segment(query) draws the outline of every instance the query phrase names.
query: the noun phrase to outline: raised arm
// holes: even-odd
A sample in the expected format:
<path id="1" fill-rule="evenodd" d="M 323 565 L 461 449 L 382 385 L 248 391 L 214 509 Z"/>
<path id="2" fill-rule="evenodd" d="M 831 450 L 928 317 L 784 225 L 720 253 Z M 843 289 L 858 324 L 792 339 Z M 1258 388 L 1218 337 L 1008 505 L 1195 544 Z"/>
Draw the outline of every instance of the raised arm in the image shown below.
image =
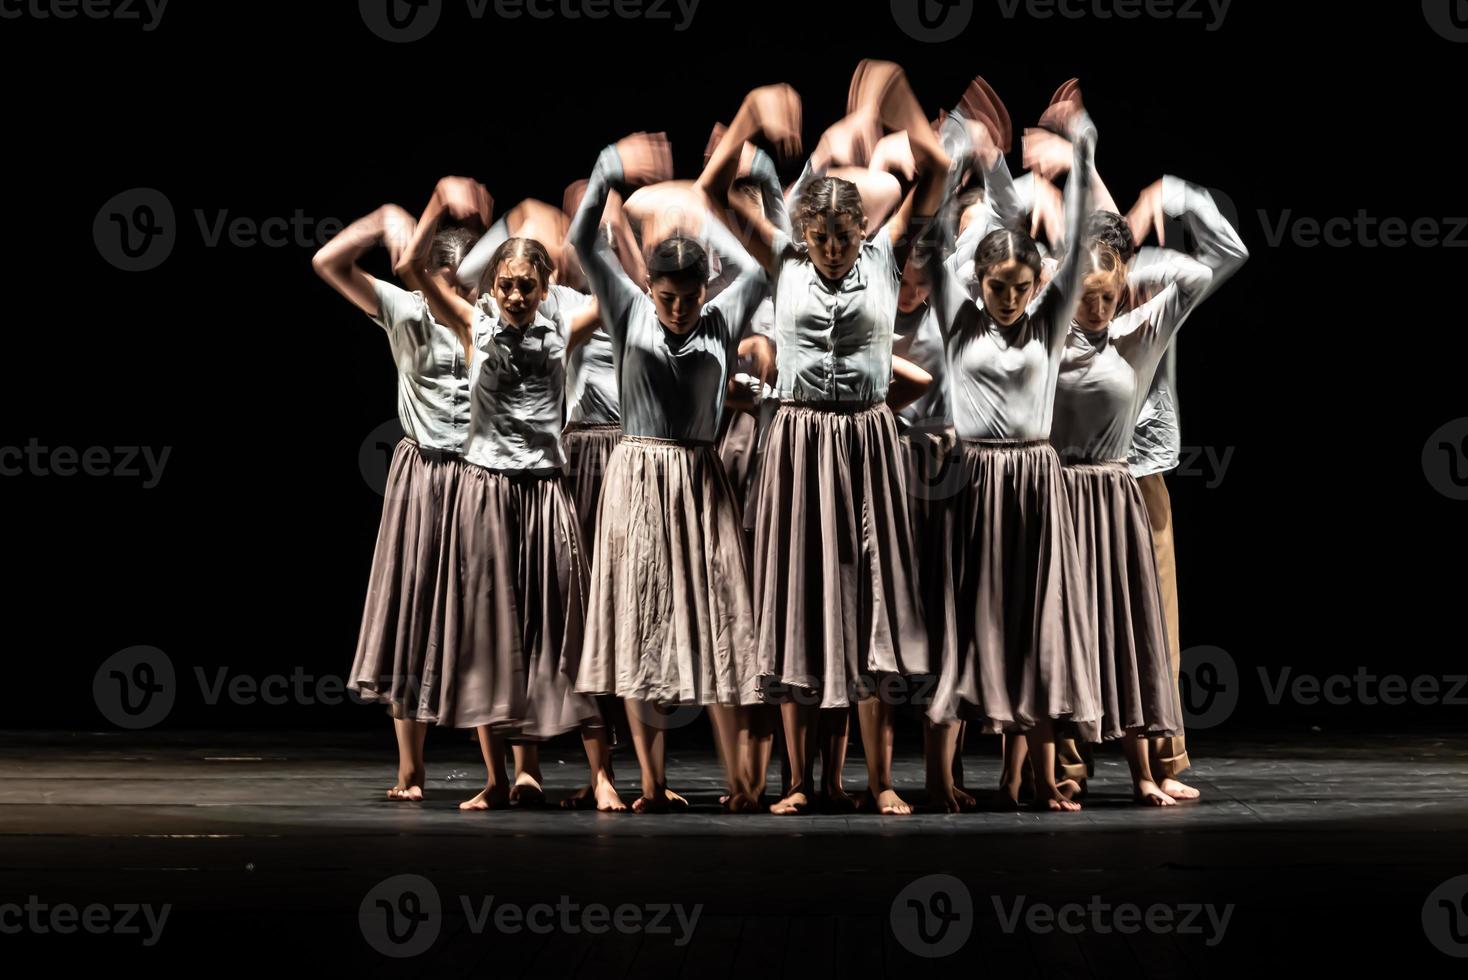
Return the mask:
<path id="1" fill-rule="evenodd" d="M 576 214 L 571 222 L 568 239 L 575 249 L 593 293 L 599 302 L 602 322 L 608 334 L 617 340 L 623 335 L 628 315 L 643 294 L 624 276 L 609 248 L 601 239 L 598 228 L 612 189 L 666 177 L 671 169 L 671 154 L 666 138 L 660 135 L 635 134 L 605 148 L 599 156 Z"/>
<path id="2" fill-rule="evenodd" d="M 1137 245 L 1145 241 L 1150 230 L 1156 229 L 1159 245 L 1164 245 L 1163 217 L 1180 218 L 1195 241 L 1192 257 L 1213 271 L 1209 292 L 1221 285 L 1247 261 L 1248 251 L 1237 232 L 1223 215 L 1209 192 L 1204 188 L 1174 176 L 1165 175 L 1142 192 L 1127 217 Z"/>
<path id="3" fill-rule="evenodd" d="M 741 342 L 745 325 L 753 315 L 764 295 L 766 282 L 763 270 L 736 237 L 711 213 L 703 223 L 709 244 L 727 268 L 733 269 L 734 281 L 707 305 L 721 314 L 726 346 L 731 349 Z"/>
<path id="4" fill-rule="evenodd" d="M 757 88 L 748 94 L 731 124 L 719 137 L 695 186 L 718 205 L 715 211 L 725 213 L 731 207 L 738 211 L 748 226 L 748 233 L 741 235 L 750 254 L 773 276 L 776 272 L 775 243 L 782 233 L 788 237 L 788 215 L 782 222 L 766 184 L 774 172 L 772 160 L 766 173 L 757 172 L 759 153 L 751 165 L 751 172 L 761 180 L 761 195 L 764 202 L 763 214 L 757 214 L 732 199 L 731 190 L 745 152 L 745 144 L 761 136 L 785 159 L 800 153 L 802 109 L 798 94 L 789 85 L 779 84 Z M 774 176 L 774 184 L 778 189 L 778 176 Z"/>
<path id="5" fill-rule="evenodd" d="M 458 334 L 466 350 L 472 349 L 472 328 L 475 307 L 454 291 L 428 268 L 433 242 L 445 213 L 460 221 L 476 220 L 488 224 L 492 210 L 492 199 L 483 186 L 468 178 L 446 177 L 441 179 L 416 227 L 414 235 L 394 269 L 409 287 L 423 293 L 435 318 Z"/>
<path id="6" fill-rule="evenodd" d="M 327 243 L 313 256 L 312 265 L 315 272 L 334 289 L 370 316 L 379 316 L 379 301 L 372 276 L 361 269 L 357 263 L 363 254 L 380 244 L 386 245 L 393 267 L 399 263 L 414 234 L 415 221 L 405 210 L 395 204 L 384 204 L 373 212 L 355 221 Z"/>
<path id="7" fill-rule="evenodd" d="M 1064 345 L 1070 322 L 1083 288 L 1083 269 L 1086 255 L 1084 231 L 1091 208 L 1091 176 L 1096 138 L 1096 127 L 1082 108 L 1076 106 L 1062 117 L 1069 128 L 1073 149 L 1072 176 L 1066 187 L 1066 237 L 1068 246 L 1051 280 L 1033 303 L 1032 318 L 1043 326 L 1053 356 L 1058 356 Z"/>

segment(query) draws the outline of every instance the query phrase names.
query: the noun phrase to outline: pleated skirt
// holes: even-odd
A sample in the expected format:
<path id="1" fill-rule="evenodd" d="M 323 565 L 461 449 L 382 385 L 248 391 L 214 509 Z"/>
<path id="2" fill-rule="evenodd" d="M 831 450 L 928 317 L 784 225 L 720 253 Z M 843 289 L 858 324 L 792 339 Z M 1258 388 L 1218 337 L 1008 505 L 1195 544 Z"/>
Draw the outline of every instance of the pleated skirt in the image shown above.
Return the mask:
<path id="1" fill-rule="evenodd" d="M 937 692 L 928 716 L 935 721 L 967 720 L 989 733 L 1027 731 L 1041 718 L 1051 718 L 1059 734 L 1098 742 L 1100 729 L 1099 679 L 1076 542 L 1058 456 L 1047 442 L 995 443 L 964 440 L 956 461 L 962 488 L 952 500 L 952 595 L 957 614 L 956 647 L 942 665 Z"/>
<path id="2" fill-rule="evenodd" d="M 714 446 L 624 435 L 611 455 L 600 500 L 591 581 L 585 649 L 576 689 L 587 694 L 609 694 L 666 704 L 751 704 L 760 700 L 752 598 L 741 519 L 733 491 Z"/>
<path id="3" fill-rule="evenodd" d="M 1084 601 L 1095 632 L 1104 738 L 1120 738 L 1127 730 L 1142 729 L 1150 736 L 1180 735 L 1184 727 L 1171 663 L 1151 529 L 1141 489 L 1124 460 L 1066 466 L 1062 470 L 1077 540 Z"/>
<path id="4" fill-rule="evenodd" d="M 909 518 L 904 455 L 889 407 L 786 404 L 775 414 L 759 470 L 755 539 L 754 586 L 761 668 L 768 672 L 764 687 L 771 699 L 818 694 L 821 708 L 844 708 L 880 673 L 925 674 L 930 666 L 916 579 L 909 568 L 915 546 Z"/>
<path id="5" fill-rule="evenodd" d="M 425 685 L 437 689 L 440 724 L 462 727 L 486 725 L 526 738 L 545 738 L 601 721 L 593 700 L 573 690 L 582 647 L 587 573 L 580 545 L 576 518 L 561 474 L 505 473 L 465 464 L 459 486 L 446 556 L 448 587 L 441 669 L 428 675 Z"/>
<path id="6" fill-rule="evenodd" d="M 565 470 L 571 498 L 579 520 L 580 540 L 585 549 L 593 549 L 595 541 L 597 508 L 609 458 L 621 435 L 620 423 L 570 423 L 562 434 L 562 444 L 567 457 Z M 586 556 L 588 565 L 591 557 L 589 551 Z"/>
<path id="7" fill-rule="evenodd" d="M 422 449 L 406 437 L 397 444 L 390 465 L 358 641 L 346 686 L 363 700 L 385 704 L 393 717 L 435 723 L 440 711 L 434 686 L 423 683 L 428 675 L 436 671 L 442 655 L 441 636 L 448 598 L 445 553 L 454 501 L 464 465 L 456 455 Z"/>

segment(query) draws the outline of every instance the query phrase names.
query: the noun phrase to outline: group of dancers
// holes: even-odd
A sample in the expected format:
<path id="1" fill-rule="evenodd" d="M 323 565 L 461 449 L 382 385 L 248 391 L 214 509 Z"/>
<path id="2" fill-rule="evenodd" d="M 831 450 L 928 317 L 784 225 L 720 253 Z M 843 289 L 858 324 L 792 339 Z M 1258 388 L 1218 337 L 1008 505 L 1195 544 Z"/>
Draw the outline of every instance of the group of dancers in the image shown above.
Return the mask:
<path id="1" fill-rule="evenodd" d="M 667 138 L 639 132 L 604 148 L 559 207 L 527 199 L 495 221 L 490 193 L 470 178 L 444 177 L 419 218 L 387 204 L 351 225 L 315 255 L 315 271 L 385 330 L 398 370 L 398 413 L 405 435 L 393 455 L 350 688 L 390 707 L 400 754 L 392 800 L 422 800 L 428 725 L 476 730 L 488 783 L 463 809 L 544 803 L 538 741 L 578 730 L 591 775 L 566 806 L 627 810 L 612 779 L 611 721 L 630 735 L 641 772 L 638 813 L 687 807 L 666 773 L 664 735 L 679 706 L 706 706 L 726 778 L 729 812 L 914 811 L 893 786 L 894 678 L 926 678 L 931 695 L 922 705 L 928 805 L 950 813 L 976 808 L 960 764 L 965 730 L 1004 735 L 1000 804 L 1075 811 L 1086 792 L 1090 744 L 1121 740 L 1138 802 L 1167 806 L 1200 795 L 1177 778 L 1188 765 L 1178 691 L 1178 635 L 1170 508 L 1161 473 L 1176 464 L 1177 434 L 1166 362 L 1177 328 L 1248 256 L 1205 189 L 1168 175 L 1121 215 L 1095 170 L 1096 131 L 1072 79 L 1022 138 L 1026 175 L 1011 177 L 1012 121 L 992 88 L 976 77 L 955 107 L 930 122 L 897 65 L 863 60 L 852 79 L 844 118 L 824 133 L 794 184 L 783 188 L 775 162 L 801 154 L 802 102 L 787 84 L 752 90 L 728 126 L 716 126 L 697 180 L 674 180 Z M 851 705 L 857 706 L 868 789 L 848 795 L 842 777 Z M 367 274 L 358 261 L 383 245 L 403 286 Z M 777 732 L 786 762 L 779 794 L 765 794 Z M 1164 248 L 1166 218 L 1183 221 L 1190 252 Z"/>

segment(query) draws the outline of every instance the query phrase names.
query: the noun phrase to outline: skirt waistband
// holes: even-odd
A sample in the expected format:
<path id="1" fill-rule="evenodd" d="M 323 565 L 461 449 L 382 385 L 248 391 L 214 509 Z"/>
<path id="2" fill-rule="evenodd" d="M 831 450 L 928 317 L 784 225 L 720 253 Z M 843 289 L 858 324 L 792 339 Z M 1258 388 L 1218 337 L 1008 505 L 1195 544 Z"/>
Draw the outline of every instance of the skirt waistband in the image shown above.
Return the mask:
<path id="1" fill-rule="evenodd" d="M 620 422 L 591 422 L 579 421 L 568 423 L 563 429 L 563 434 L 568 434 L 574 432 L 601 432 L 606 431 L 619 432 L 621 428 Z"/>
<path id="2" fill-rule="evenodd" d="M 443 462 L 461 461 L 463 455 L 457 450 L 450 450 L 430 447 L 426 447 L 405 436 L 402 440 L 411 446 L 424 458 L 432 461 Z"/>
<path id="3" fill-rule="evenodd" d="M 632 435 L 624 433 L 621 437 L 620 442 L 636 445 L 663 447 L 698 448 L 712 448 L 717 444 L 713 441 L 663 438 L 657 437 Z"/>
<path id="4" fill-rule="evenodd" d="M 780 399 L 780 408 L 803 409 L 817 411 L 847 414 L 854 414 L 870 410 L 886 403 L 879 401 L 806 401 L 786 399 Z"/>
<path id="5" fill-rule="evenodd" d="M 980 448 L 1005 449 L 1029 449 L 1050 445 L 1049 440 L 1044 439 L 1036 440 L 1014 440 L 961 438 L 961 443 L 965 445 Z"/>
<path id="6" fill-rule="evenodd" d="M 1129 463 L 1127 459 L 1095 460 L 1082 459 L 1069 462 L 1062 460 L 1064 466 L 1069 469 L 1078 468 L 1089 468 L 1108 469 L 1125 468 L 1130 473 Z"/>

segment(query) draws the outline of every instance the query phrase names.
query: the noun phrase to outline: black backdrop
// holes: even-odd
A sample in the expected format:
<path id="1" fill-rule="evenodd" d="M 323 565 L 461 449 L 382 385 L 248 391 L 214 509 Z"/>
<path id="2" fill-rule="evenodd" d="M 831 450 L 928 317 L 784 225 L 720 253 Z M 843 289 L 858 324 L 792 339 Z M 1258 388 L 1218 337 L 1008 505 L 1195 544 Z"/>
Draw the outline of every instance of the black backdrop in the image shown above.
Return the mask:
<path id="1" fill-rule="evenodd" d="M 1443 36 L 1416 2 L 1360 7 L 1237 0 L 1213 31 L 1206 20 L 1097 17 L 1045 19 L 977 0 L 959 39 L 928 44 L 903 33 L 888 4 L 701 1 L 686 31 L 667 20 L 476 19 L 449 0 L 434 31 L 416 43 L 390 44 L 369 31 L 358 4 L 176 4 L 148 31 L 137 20 L 0 19 L 5 56 L 8 283 L 0 447 L 107 447 L 145 446 L 170 453 L 155 487 L 136 477 L 42 475 L 30 463 L 4 475 L 6 656 L 12 685 L 2 726 L 110 730 L 92 688 L 106 658 L 138 644 L 162 650 L 177 673 L 177 703 L 158 727 L 363 728 L 382 724 L 377 709 L 288 694 L 284 704 L 208 703 L 197 677 L 342 676 L 351 660 L 381 499 L 362 469 L 375 431 L 395 417 L 394 370 L 381 332 L 311 274 L 309 256 L 325 232 L 390 200 L 418 212 L 440 175 L 469 174 L 487 183 L 502 210 L 527 195 L 555 202 L 604 144 L 633 129 L 668 131 L 680 176 L 694 174 L 712 121 L 729 119 L 749 86 L 787 80 L 804 96 L 806 147 L 841 113 L 851 72 L 862 56 L 898 60 L 929 111 L 954 102 L 973 73 L 986 75 L 1021 126 L 1032 124 L 1059 82 L 1077 75 L 1100 132 L 1098 165 L 1123 209 L 1154 177 L 1171 172 L 1226 193 L 1253 257 L 1190 321 L 1178 344 L 1184 443 L 1229 458 L 1222 477 L 1204 454 L 1189 473 L 1170 477 L 1177 529 L 1184 647 L 1226 650 L 1243 696 L 1227 728 L 1460 729 L 1468 713 L 1461 705 L 1269 702 L 1257 668 L 1321 676 L 1358 671 L 1444 678 L 1461 672 L 1463 511 L 1434 432 L 1463 416 L 1461 252 L 1447 245 L 1370 246 L 1356 230 L 1344 246 L 1270 240 L 1282 219 L 1432 219 L 1464 246 L 1459 110 L 1468 46 Z M 116 268 L 117 231 L 107 243 L 108 200 L 140 187 L 159 190 L 174 211 L 172 252 L 150 272 Z M 276 244 L 209 238 L 222 216 L 276 233 Z"/>

